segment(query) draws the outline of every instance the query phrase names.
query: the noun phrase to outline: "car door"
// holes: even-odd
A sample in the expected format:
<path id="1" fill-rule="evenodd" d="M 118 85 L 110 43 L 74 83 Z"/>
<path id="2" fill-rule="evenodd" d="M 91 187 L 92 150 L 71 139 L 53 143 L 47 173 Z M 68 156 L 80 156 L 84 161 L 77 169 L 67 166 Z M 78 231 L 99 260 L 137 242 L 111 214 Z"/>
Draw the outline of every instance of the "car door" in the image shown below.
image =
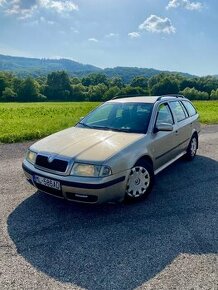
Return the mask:
<path id="1" fill-rule="evenodd" d="M 177 155 L 185 151 L 189 143 L 191 136 L 192 127 L 191 122 L 189 117 L 188 119 L 188 114 L 186 110 L 180 101 L 170 101 L 169 104 L 170 107 L 174 116 L 175 121 L 177 125 L 177 136 L 179 143 L 177 148 L 176 149 Z"/>
<path id="2" fill-rule="evenodd" d="M 176 155 L 176 149 L 175 149 L 178 145 L 179 144 L 177 136 L 177 128 L 171 111 L 169 107 L 168 103 L 163 103 L 158 106 L 157 111 L 152 138 L 152 147 L 151 149 L 155 163 L 154 165 L 156 169 L 163 165 L 174 158 Z M 159 131 L 157 133 L 155 129 L 157 124 L 161 124 L 159 123 L 167 123 L 172 125 L 173 127 L 173 131 Z"/>

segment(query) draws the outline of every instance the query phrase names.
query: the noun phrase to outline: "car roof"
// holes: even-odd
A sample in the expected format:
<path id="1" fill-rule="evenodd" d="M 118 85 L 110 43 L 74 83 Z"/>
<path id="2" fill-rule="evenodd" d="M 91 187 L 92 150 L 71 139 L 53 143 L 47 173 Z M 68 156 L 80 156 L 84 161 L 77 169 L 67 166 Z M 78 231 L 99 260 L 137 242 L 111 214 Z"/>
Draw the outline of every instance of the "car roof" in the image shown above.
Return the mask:
<path id="1" fill-rule="evenodd" d="M 167 96 L 146 96 L 128 97 L 120 97 L 112 99 L 106 102 L 127 103 L 154 103 L 158 101 L 179 100 L 185 100 L 187 99 L 182 96 L 178 95 L 179 96 L 174 96 L 168 95 L 170 96 L 165 95 Z"/>

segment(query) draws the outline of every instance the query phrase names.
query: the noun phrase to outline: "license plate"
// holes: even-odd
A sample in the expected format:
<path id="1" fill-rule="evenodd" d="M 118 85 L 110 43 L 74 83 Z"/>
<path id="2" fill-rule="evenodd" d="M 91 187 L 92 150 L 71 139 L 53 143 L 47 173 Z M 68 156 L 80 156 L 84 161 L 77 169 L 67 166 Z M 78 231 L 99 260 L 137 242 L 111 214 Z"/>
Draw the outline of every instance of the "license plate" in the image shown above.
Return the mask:
<path id="1" fill-rule="evenodd" d="M 37 183 L 45 186 L 51 188 L 58 190 L 61 190 L 61 186 L 59 181 L 57 181 L 44 177 L 40 177 L 42 176 L 35 175 L 34 177 L 34 181 Z"/>

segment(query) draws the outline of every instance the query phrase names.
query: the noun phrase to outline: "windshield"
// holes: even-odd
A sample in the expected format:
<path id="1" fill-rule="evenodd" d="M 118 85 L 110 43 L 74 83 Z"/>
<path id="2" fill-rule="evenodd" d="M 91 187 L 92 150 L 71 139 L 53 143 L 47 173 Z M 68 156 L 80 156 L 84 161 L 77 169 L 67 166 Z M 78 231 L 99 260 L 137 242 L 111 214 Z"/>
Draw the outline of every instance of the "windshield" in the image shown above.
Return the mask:
<path id="1" fill-rule="evenodd" d="M 146 133 L 150 119 L 151 113 L 154 104 L 146 103 L 123 103 L 113 102 L 115 103 L 109 102 L 111 103 L 106 103 L 102 105 L 96 109 L 83 119 L 77 126 L 82 126 L 87 128 L 96 129 L 107 130 L 120 131 L 134 133 Z"/>

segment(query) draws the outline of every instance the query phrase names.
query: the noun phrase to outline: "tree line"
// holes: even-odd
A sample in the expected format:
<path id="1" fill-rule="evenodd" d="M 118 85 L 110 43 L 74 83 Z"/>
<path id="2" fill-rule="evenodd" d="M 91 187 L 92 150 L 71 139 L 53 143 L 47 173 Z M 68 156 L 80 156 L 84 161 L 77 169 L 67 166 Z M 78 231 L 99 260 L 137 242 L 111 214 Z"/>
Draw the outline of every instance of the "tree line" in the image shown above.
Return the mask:
<path id="1" fill-rule="evenodd" d="M 163 73 L 147 78 L 143 76 L 134 77 L 129 83 L 125 83 L 120 77 L 109 78 L 105 75 L 101 73 L 93 73 L 85 77 L 71 77 L 64 71 L 57 71 L 48 74 L 45 78 L 44 76 L 35 78 L 29 77 L 24 79 L 8 72 L 0 72 L 0 102 L 25 102 L 48 101 L 106 101 L 118 95 L 150 95 L 183 94 L 191 100 L 218 100 L 218 78 L 210 76 L 204 77 L 196 77 L 190 78 L 174 73 Z"/>

